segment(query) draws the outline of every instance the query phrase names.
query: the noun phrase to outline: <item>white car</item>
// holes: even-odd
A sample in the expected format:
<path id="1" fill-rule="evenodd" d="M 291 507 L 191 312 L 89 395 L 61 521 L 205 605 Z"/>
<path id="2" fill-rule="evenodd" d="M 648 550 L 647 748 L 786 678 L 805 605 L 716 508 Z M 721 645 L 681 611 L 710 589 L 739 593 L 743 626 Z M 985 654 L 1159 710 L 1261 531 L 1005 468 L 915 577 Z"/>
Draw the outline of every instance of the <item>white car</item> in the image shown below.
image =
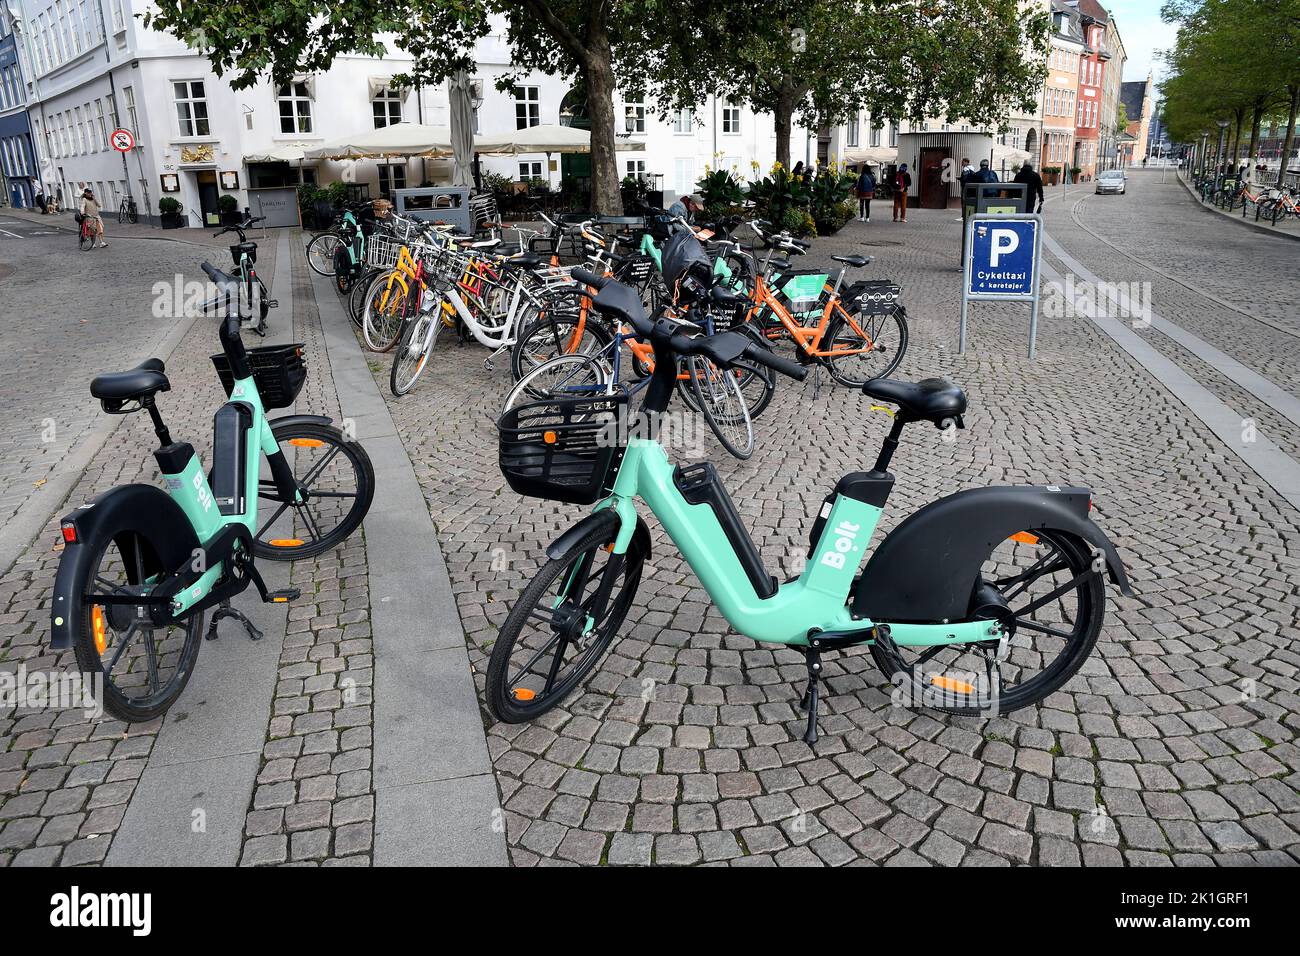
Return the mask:
<path id="1" fill-rule="evenodd" d="M 1124 194 L 1126 190 L 1126 176 L 1122 169 L 1105 170 L 1097 175 L 1095 193 L 1100 194 Z"/>

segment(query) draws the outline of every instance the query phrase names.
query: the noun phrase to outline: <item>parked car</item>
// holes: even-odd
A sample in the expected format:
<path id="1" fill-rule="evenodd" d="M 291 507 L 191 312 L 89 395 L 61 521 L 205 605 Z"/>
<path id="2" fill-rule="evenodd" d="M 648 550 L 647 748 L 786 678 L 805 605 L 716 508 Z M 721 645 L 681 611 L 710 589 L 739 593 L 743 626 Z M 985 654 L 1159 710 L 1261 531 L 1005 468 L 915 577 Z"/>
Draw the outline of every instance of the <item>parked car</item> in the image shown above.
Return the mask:
<path id="1" fill-rule="evenodd" d="M 1126 178 L 1125 173 L 1122 169 L 1105 170 L 1097 175 L 1095 193 L 1100 194 L 1124 194 L 1126 190 Z"/>

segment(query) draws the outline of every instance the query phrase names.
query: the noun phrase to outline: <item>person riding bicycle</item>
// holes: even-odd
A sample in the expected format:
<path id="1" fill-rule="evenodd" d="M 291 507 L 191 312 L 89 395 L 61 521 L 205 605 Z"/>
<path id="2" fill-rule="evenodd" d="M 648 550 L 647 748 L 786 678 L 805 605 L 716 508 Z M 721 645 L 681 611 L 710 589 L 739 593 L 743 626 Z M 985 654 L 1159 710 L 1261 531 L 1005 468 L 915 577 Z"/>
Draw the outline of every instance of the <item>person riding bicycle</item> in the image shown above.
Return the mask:
<path id="1" fill-rule="evenodd" d="M 104 236 L 104 228 L 99 205 L 94 196 L 92 189 L 88 187 L 83 191 L 79 211 L 85 220 L 84 227 L 95 237 L 99 238 L 99 245 L 102 249 L 107 246 Z"/>

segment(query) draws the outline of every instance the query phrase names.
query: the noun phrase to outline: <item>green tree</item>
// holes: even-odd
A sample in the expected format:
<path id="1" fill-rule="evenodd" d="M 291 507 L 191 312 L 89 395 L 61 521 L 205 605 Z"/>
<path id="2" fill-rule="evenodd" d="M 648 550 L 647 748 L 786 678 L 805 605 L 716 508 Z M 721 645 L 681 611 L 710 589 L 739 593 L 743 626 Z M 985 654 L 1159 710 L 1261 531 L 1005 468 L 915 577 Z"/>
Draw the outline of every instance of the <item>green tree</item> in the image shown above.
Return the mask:
<path id="1" fill-rule="evenodd" d="M 702 101 L 711 92 L 774 116 L 777 160 L 787 166 L 790 161 L 790 129 L 795 118 L 806 128 L 837 124 L 866 106 L 878 119 L 923 121 L 927 117 L 943 116 L 995 127 L 1015 108 L 1034 110 L 1044 77 L 1049 19 L 1045 11 L 1027 12 L 1020 0 L 769 0 L 761 4 L 699 3 L 692 23 L 695 38 L 677 37 L 670 49 L 683 60 L 659 80 L 660 106 Z"/>
<path id="2" fill-rule="evenodd" d="M 621 212 L 616 158 L 613 95 L 620 65 L 639 70 L 638 83 L 654 82 L 667 66 L 683 62 L 669 47 L 686 34 L 692 5 L 686 0 L 383 0 L 275 0 L 158 0 L 155 9 L 145 14 L 145 24 L 171 33 L 207 55 L 218 75 L 233 74 L 232 85 L 242 89 L 263 76 L 284 83 L 296 73 L 324 71 L 341 54 L 385 55 L 385 35 L 413 58 L 412 69 L 399 80 L 429 85 L 439 83 L 461 68 L 473 69 L 473 43 L 488 33 L 490 16 L 503 16 L 515 66 L 573 78 L 585 87 L 591 126 L 592 196 L 596 212 Z"/>

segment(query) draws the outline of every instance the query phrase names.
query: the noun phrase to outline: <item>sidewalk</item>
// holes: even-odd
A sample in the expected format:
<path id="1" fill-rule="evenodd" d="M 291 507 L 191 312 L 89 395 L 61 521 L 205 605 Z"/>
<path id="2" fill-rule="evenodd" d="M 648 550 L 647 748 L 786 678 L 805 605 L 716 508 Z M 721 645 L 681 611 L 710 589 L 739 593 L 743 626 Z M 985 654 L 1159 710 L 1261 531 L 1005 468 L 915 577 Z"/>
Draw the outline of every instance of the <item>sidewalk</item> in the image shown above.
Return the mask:
<path id="1" fill-rule="evenodd" d="M 1178 180 L 1202 209 L 1264 233 L 1296 240 L 1300 240 L 1300 219 L 1292 217 L 1280 219 L 1276 225 L 1262 218 L 1258 221 L 1255 220 L 1253 206 L 1245 216 L 1242 210 L 1228 212 L 1211 203 L 1203 202 L 1193 185 L 1180 175 Z"/>
<path id="2" fill-rule="evenodd" d="M 135 224 L 118 222 L 115 212 L 105 210 L 103 214 L 106 238 L 110 243 L 115 239 L 163 240 L 218 247 L 229 245 L 233 234 L 216 238 L 212 235 L 224 227 L 218 226 L 199 228 L 166 229 L 143 222 Z M 48 228 L 63 230 L 75 235 L 79 228 L 70 209 L 54 215 L 44 215 L 35 210 L 7 207 L 0 209 L 0 215 L 9 216 Z M 287 230 L 281 229 L 264 229 L 259 226 L 250 232 L 250 238 L 270 244 L 276 234 Z"/>

